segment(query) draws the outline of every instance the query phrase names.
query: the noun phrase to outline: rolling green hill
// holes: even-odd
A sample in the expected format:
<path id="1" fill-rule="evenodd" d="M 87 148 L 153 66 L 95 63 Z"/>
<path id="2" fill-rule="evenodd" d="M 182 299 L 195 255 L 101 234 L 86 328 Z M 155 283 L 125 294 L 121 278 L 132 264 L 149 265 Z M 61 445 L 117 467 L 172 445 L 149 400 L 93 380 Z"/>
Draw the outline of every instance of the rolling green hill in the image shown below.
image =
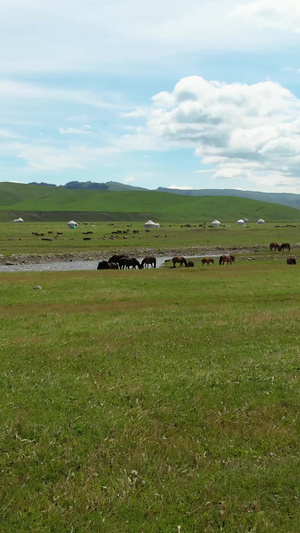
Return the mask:
<path id="1" fill-rule="evenodd" d="M 155 221 L 164 222 L 186 222 L 193 221 L 209 223 L 216 218 L 223 222 L 235 221 L 245 217 L 254 222 L 261 217 L 269 222 L 284 221 L 300 221 L 300 210 L 277 204 L 273 204 L 249 199 L 224 196 L 198 197 L 192 197 L 154 191 L 100 191 L 78 190 L 40 185 L 30 185 L 1 182 L 0 187 L 0 221 L 6 221 L 22 216 L 26 221 L 35 220 L 66 220 L 66 218 L 75 218 L 79 221 L 86 220 L 143 220 L 151 218 Z"/>

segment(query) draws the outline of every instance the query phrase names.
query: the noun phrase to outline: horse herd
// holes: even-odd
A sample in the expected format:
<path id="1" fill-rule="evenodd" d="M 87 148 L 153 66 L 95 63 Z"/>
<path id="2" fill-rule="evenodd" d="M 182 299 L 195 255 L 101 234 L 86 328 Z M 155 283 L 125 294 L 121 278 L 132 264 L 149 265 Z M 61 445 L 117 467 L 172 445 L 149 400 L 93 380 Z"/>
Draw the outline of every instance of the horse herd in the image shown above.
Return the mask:
<path id="1" fill-rule="evenodd" d="M 140 263 L 136 258 L 125 255 L 113 255 L 108 261 L 104 260 L 98 263 L 97 270 L 122 269 L 136 269 L 136 268 L 140 269 L 150 267 L 156 268 L 156 258 L 152 256 L 146 256 Z"/>
<path id="2" fill-rule="evenodd" d="M 141 269 L 151 267 L 156 268 L 156 258 L 153 256 L 146 256 L 140 263 L 136 258 L 125 255 L 117 255 L 115 254 L 107 260 L 103 260 L 98 263 L 97 270 L 124 269 Z M 172 258 L 173 268 L 176 268 L 176 264 L 179 264 L 180 267 L 184 265 L 186 267 L 194 267 L 194 262 L 190 260 L 186 260 L 186 258 L 182 256 L 176 256 Z M 235 260 L 235 256 L 231 255 L 224 255 L 220 256 L 219 261 L 220 265 L 228 264 L 232 264 Z M 214 263 L 214 258 L 202 258 L 202 267 L 206 264 Z"/>
<path id="3" fill-rule="evenodd" d="M 103 260 L 98 263 L 97 270 L 124 269 L 130 269 L 156 268 L 157 263 L 155 256 L 146 256 L 141 262 L 134 257 L 130 257 L 124 254 L 115 254 L 107 260 Z M 177 263 L 181 268 L 184 264 L 185 267 L 194 267 L 194 262 L 182 256 L 174 256 L 172 259 L 172 268 L 176 268 Z M 231 254 L 227 255 L 221 255 L 218 261 L 220 265 L 232 265 L 235 261 L 235 256 Z M 277 242 L 270 243 L 270 251 L 276 250 L 279 251 L 286 249 L 290 251 L 291 247 L 289 243 L 282 243 L 280 246 Z M 208 258 L 201 258 L 202 266 L 212 264 L 214 264 L 214 259 L 210 257 Z M 296 265 L 296 259 L 292 256 L 285 258 L 288 265 Z"/>

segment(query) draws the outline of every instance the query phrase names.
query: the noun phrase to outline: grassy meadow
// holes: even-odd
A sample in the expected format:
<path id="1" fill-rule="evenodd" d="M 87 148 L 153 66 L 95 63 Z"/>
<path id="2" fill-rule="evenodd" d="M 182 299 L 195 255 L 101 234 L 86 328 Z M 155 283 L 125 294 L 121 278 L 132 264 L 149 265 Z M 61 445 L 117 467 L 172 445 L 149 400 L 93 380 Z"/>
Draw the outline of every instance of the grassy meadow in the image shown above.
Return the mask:
<path id="1" fill-rule="evenodd" d="M 287 266 L 284 261 L 238 261 L 233 265 L 186 268 L 167 268 L 132 271 L 8 273 L 0 275 L 1 352 L 1 533 L 22 532 L 188 533 L 211 532 L 300 532 L 299 450 L 300 352 L 299 342 L 300 300 L 298 266 Z"/>
<path id="2" fill-rule="evenodd" d="M 10 223 L 0 223 L 0 253 L 5 257 L 20 253 L 37 254 L 44 255 L 83 252 L 87 253 L 99 251 L 99 256 L 106 251 L 133 249 L 144 249 L 169 250 L 176 249 L 180 253 L 184 253 L 188 250 L 201 248 L 226 247 L 231 249 L 257 246 L 269 250 L 269 242 L 290 242 L 293 248 L 300 248 L 300 223 L 268 223 L 260 225 L 256 223 L 250 223 L 245 227 L 238 226 L 235 221 L 229 221 L 219 228 L 213 228 L 208 224 L 188 224 L 168 223 L 162 224 L 160 228 L 146 231 L 142 222 L 99 222 L 80 224 L 76 230 L 70 230 L 65 223 L 36 222 L 16 224 Z M 36 232 L 44 235 L 39 237 L 31 233 Z M 92 231 L 90 235 L 83 235 L 88 231 Z M 57 238 L 57 232 L 62 233 Z M 91 240 L 84 240 L 87 236 Z M 44 237 L 51 240 L 43 240 Z"/>
<path id="3" fill-rule="evenodd" d="M 89 221 L 135 221 L 146 222 L 149 218 L 161 223 L 176 222 L 185 223 L 191 222 L 196 223 L 205 222 L 209 223 L 216 218 L 222 221 L 236 221 L 246 217 L 250 220 L 257 220 L 261 217 L 270 222 L 287 221 L 300 221 L 300 210 L 284 205 L 237 197 L 227 196 L 219 196 L 193 197 L 153 191 L 97 191 L 68 189 L 39 185 L 30 185 L 2 182 L 0 186 L 0 222 L 7 222 L 21 216 L 26 222 L 59 221 L 74 219 L 78 222 Z"/>

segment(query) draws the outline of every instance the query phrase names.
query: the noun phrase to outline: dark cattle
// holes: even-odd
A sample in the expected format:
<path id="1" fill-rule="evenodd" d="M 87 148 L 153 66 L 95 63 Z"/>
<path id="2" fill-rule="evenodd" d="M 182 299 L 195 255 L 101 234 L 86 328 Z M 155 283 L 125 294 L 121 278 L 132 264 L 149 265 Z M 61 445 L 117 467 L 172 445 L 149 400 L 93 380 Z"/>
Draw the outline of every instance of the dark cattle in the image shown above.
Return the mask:
<path id="1" fill-rule="evenodd" d="M 142 260 L 141 265 L 141 267 L 144 268 L 144 267 L 147 268 L 149 266 L 156 268 L 156 258 L 152 256 L 147 256 Z"/>
<path id="2" fill-rule="evenodd" d="M 192 261 L 188 261 L 186 265 L 188 267 L 194 267 L 194 262 Z"/>
<path id="3" fill-rule="evenodd" d="M 180 264 L 180 268 L 183 264 L 186 266 L 187 266 L 187 262 L 185 258 L 182 256 L 177 256 L 172 258 L 173 266 L 175 269 L 176 267 L 176 263 L 178 263 Z"/>
<path id="4" fill-rule="evenodd" d="M 103 260 L 98 263 L 97 270 L 118 269 L 118 264 L 111 262 Z"/>
<path id="5" fill-rule="evenodd" d="M 296 259 L 293 257 L 288 257 L 287 260 L 287 264 L 290 265 L 296 265 Z"/>
<path id="6" fill-rule="evenodd" d="M 141 269 L 142 267 L 138 260 L 135 258 L 122 258 L 119 263 L 121 269 L 126 269 L 124 268 L 130 269 L 130 267 L 133 269 L 137 268 Z"/>
<path id="7" fill-rule="evenodd" d="M 281 249 L 282 250 L 287 249 L 289 252 L 291 249 L 291 247 L 289 243 L 282 243 L 280 247 Z"/>
<path id="8" fill-rule="evenodd" d="M 270 251 L 277 250 L 277 251 L 281 251 L 281 249 L 280 245 L 276 242 L 272 242 L 270 245 Z"/>

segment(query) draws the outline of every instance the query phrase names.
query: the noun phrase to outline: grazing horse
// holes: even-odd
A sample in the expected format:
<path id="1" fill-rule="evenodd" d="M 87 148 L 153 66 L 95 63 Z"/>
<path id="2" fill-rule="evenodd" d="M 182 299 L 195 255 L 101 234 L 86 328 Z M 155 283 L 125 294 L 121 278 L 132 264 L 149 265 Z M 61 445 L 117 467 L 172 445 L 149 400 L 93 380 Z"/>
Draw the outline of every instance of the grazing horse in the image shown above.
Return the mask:
<path id="1" fill-rule="evenodd" d="M 152 256 L 147 256 L 142 260 L 141 265 L 141 267 L 144 268 L 144 267 L 146 268 L 150 265 L 151 267 L 156 268 L 156 258 Z"/>
<path id="2" fill-rule="evenodd" d="M 98 262 L 97 270 L 110 269 L 118 269 L 119 267 L 117 263 L 110 262 L 105 260 Z"/>
<path id="3" fill-rule="evenodd" d="M 120 254 L 118 255 L 116 254 L 109 258 L 108 262 L 113 263 L 115 263 L 119 265 L 120 267 L 120 260 L 123 258 L 128 258 L 128 255 L 124 254 Z"/>
<path id="4" fill-rule="evenodd" d="M 137 266 L 140 270 L 142 268 L 140 263 L 139 262 L 136 258 L 127 258 L 123 257 L 120 261 L 119 264 L 121 269 L 126 269 L 124 268 L 130 269 L 130 267 L 134 270 Z"/>
<path id="5" fill-rule="evenodd" d="M 204 266 L 206 264 L 210 264 L 210 263 L 214 264 L 214 260 L 211 258 L 203 258 L 202 261 L 202 266 Z"/>
<path id="6" fill-rule="evenodd" d="M 282 249 L 280 250 L 288 249 L 286 250 L 290 251 L 291 247 L 289 243 L 282 243 L 280 247 Z"/>
<path id="7" fill-rule="evenodd" d="M 276 242 L 272 242 L 270 245 L 270 251 L 274 250 L 281 251 L 281 249 L 280 245 Z"/>
<path id="8" fill-rule="evenodd" d="M 229 264 L 231 265 L 235 260 L 235 256 L 231 255 L 224 255 L 220 256 L 219 260 L 219 264 L 222 265 L 224 265 L 226 262 L 227 266 Z"/>
<path id="9" fill-rule="evenodd" d="M 176 263 L 178 263 L 180 264 L 180 268 L 183 264 L 186 266 L 187 266 L 187 262 L 185 258 L 182 256 L 176 256 L 178 257 L 173 257 L 173 259 L 172 257 L 173 267 L 176 268 Z"/>
<path id="10" fill-rule="evenodd" d="M 190 261 L 187 262 L 186 267 L 194 267 L 194 262 L 190 260 Z"/>
<path id="11" fill-rule="evenodd" d="M 293 257 L 288 257 L 287 260 L 287 264 L 290 265 L 296 265 L 296 259 Z"/>

